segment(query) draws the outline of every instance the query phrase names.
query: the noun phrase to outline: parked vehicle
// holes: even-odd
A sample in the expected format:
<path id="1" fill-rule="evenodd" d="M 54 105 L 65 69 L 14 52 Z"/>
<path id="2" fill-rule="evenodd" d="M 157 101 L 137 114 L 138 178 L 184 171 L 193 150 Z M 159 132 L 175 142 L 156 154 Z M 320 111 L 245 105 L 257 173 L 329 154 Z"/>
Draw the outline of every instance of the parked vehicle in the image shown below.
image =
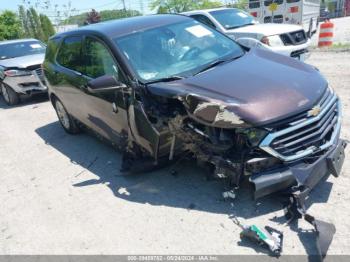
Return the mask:
<path id="1" fill-rule="evenodd" d="M 317 30 L 320 17 L 320 0 L 263 0 L 265 1 L 257 0 L 249 0 L 248 9 L 251 14 L 256 17 L 259 22 L 264 23 L 281 23 L 294 24 L 301 25 L 307 33 L 308 37 L 311 37 Z M 275 5 L 276 10 L 271 6 Z"/>
<path id="2" fill-rule="evenodd" d="M 34 39 L 22 39 L 18 40 L 4 41 L 0 42 L 0 85 L 1 93 L 5 101 L 9 105 L 14 105 L 20 102 L 21 95 L 26 96 L 41 93 L 46 93 L 47 89 L 43 80 L 43 76 L 41 68 L 41 65 L 44 60 L 46 46 L 38 40 Z"/>
<path id="3" fill-rule="evenodd" d="M 261 42 L 265 49 L 269 49 L 278 53 L 296 58 L 304 61 L 308 56 L 308 48 L 311 42 L 306 36 L 305 32 L 301 27 L 296 25 L 280 24 L 266 23 L 268 24 L 260 24 L 249 14 L 239 9 L 231 8 L 221 8 L 217 9 L 200 10 L 182 13 L 191 17 L 213 28 L 214 28 L 238 41 L 243 38 L 247 40 L 246 38 L 253 38 Z"/>
<path id="4" fill-rule="evenodd" d="M 340 100 L 318 71 L 313 67 L 282 55 L 261 49 L 250 49 L 242 47 L 225 35 L 190 18 L 179 15 L 155 15 L 130 18 L 95 24 L 57 35 L 50 39 L 43 68 L 49 91 L 49 96 L 63 128 L 69 133 L 77 134 L 82 126 L 86 126 L 124 151 L 122 170 L 130 172 L 145 171 L 183 156 L 191 156 L 201 164 L 212 170 L 214 176 L 228 179 L 235 187 L 246 174 L 255 186 L 255 196 L 259 197 L 283 190 L 289 190 L 293 186 L 304 193 L 312 188 L 329 173 L 338 176 L 343 163 L 345 142 L 339 138 L 341 122 Z"/>

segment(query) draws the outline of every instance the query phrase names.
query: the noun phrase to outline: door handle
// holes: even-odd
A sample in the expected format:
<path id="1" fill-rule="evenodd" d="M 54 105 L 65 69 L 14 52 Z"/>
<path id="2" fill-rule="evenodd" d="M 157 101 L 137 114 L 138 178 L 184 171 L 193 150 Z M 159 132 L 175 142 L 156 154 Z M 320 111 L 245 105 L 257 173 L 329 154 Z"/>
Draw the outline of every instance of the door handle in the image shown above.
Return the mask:
<path id="1" fill-rule="evenodd" d="M 113 102 L 112 105 L 112 109 L 114 113 L 118 113 L 118 108 L 115 102 Z"/>

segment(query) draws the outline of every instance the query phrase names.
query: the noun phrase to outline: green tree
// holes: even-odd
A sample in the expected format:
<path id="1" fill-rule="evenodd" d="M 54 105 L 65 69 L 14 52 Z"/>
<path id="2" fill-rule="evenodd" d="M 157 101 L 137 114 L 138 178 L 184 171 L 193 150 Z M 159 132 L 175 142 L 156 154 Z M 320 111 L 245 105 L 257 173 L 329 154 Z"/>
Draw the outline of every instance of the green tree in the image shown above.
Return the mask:
<path id="1" fill-rule="evenodd" d="M 238 8 L 243 10 L 247 10 L 248 8 L 248 0 L 236 0 L 234 4 L 229 4 L 230 7 Z"/>
<path id="2" fill-rule="evenodd" d="M 27 15 L 29 22 L 33 35 L 32 35 L 33 37 L 42 41 L 45 41 L 45 38 L 41 24 L 39 16 L 36 11 L 32 6 L 28 11 L 27 9 Z"/>
<path id="3" fill-rule="evenodd" d="M 55 30 L 50 20 L 46 15 L 42 14 L 41 13 L 39 17 L 40 19 L 41 27 L 43 32 L 44 38 L 43 40 L 46 42 L 47 42 L 49 38 L 55 34 Z"/>
<path id="4" fill-rule="evenodd" d="M 223 5 L 220 1 L 208 0 L 155 0 L 150 3 L 150 9 L 153 10 L 157 10 L 157 13 L 179 13 L 187 11 L 189 11 L 197 9 L 206 9 L 219 7 Z"/>
<path id="5" fill-rule="evenodd" d="M 18 14 L 21 24 L 23 31 L 22 37 L 27 38 L 31 37 L 32 35 L 32 30 L 31 30 L 27 16 L 26 10 L 25 10 L 24 6 L 20 5 L 19 8 Z"/>
<path id="6" fill-rule="evenodd" d="M 142 14 L 139 11 L 135 10 L 126 10 L 123 9 L 119 10 L 104 10 L 99 12 L 100 17 L 100 21 L 104 21 L 116 19 L 119 19 L 127 17 L 138 16 Z M 82 13 L 82 14 L 71 16 L 62 22 L 61 24 L 73 24 L 84 25 L 87 15 L 87 13 Z"/>
<path id="7" fill-rule="evenodd" d="M 22 28 L 21 23 L 19 19 L 16 14 L 16 13 L 9 11 L 4 11 L 4 12 L 0 14 L 0 40 L 6 40 L 20 38 L 23 32 L 22 33 Z"/>

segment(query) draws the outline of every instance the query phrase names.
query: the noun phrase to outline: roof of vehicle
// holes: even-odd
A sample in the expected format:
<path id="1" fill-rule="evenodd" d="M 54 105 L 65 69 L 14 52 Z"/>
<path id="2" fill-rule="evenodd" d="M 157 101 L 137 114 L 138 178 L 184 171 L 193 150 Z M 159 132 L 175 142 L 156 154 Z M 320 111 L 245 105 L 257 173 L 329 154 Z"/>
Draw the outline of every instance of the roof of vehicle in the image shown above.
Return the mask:
<path id="1" fill-rule="evenodd" d="M 207 9 L 197 10 L 190 11 L 181 13 L 181 14 L 186 15 L 188 15 L 200 13 L 209 13 L 213 11 L 226 10 L 232 9 L 235 10 L 239 10 L 241 9 L 233 8 L 220 7 L 220 8 Z"/>
<path id="2" fill-rule="evenodd" d="M 28 42 L 33 41 L 37 41 L 41 42 L 39 40 L 35 39 L 17 39 L 15 40 L 10 40 L 0 41 L 0 45 L 15 43 Z"/>
<path id="3" fill-rule="evenodd" d="M 138 16 L 136 17 L 126 18 L 108 21 L 85 26 L 81 27 L 77 29 L 62 33 L 55 36 L 55 37 L 59 36 L 70 35 L 74 34 L 78 32 L 94 32 L 105 35 L 109 38 L 113 38 L 118 37 L 129 34 L 135 32 L 142 31 L 158 27 L 183 21 L 190 18 L 182 15 L 170 14 L 159 14 L 157 15 Z"/>

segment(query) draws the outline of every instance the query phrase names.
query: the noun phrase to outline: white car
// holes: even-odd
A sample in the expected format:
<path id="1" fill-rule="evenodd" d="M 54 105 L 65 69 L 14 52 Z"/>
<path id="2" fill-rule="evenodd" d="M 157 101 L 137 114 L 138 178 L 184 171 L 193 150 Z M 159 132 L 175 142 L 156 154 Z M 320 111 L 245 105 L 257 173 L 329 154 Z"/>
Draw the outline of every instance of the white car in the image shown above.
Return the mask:
<path id="1" fill-rule="evenodd" d="M 257 45 L 256 41 L 249 41 L 253 39 L 260 41 L 258 44 L 259 46 L 279 53 L 288 56 L 304 61 L 308 56 L 308 47 L 310 46 L 311 40 L 307 37 L 305 32 L 302 27 L 298 25 L 269 23 L 265 24 L 261 24 L 254 19 L 254 17 L 242 10 L 233 8 L 220 8 L 218 9 L 199 10 L 181 13 L 184 15 L 189 16 L 229 36 L 244 45 L 252 46 Z"/>

